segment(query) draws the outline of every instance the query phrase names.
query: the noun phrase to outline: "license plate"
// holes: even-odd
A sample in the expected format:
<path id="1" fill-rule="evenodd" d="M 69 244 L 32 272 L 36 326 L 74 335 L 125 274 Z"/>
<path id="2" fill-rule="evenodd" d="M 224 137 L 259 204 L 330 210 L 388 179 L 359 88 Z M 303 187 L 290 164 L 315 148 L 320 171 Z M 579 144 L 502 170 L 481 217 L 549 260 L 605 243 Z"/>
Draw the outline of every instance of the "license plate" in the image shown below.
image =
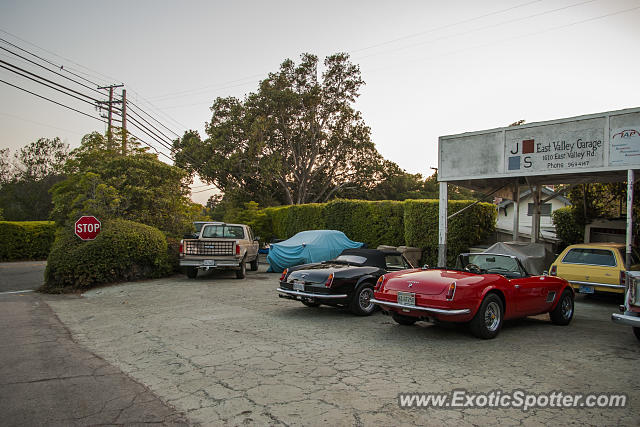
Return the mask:
<path id="1" fill-rule="evenodd" d="M 204 260 L 203 263 L 204 266 L 214 266 L 215 264 L 215 260 Z"/>
<path id="2" fill-rule="evenodd" d="M 401 305 L 410 306 L 415 306 L 415 293 L 402 292 L 398 292 L 397 295 L 397 303 Z"/>
<path id="3" fill-rule="evenodd" d="M 294 282 L 293 285 L 293 289 L 296 291 L 304 291 L 304 283 L 298 282 Z"/>
<path id="4" fill-rule="evenodd" d="M 592 294 L 594 294 L 594 288 L 595 287 L 591 286 L 580 285 L 579 289 L 579 293 Z"/>

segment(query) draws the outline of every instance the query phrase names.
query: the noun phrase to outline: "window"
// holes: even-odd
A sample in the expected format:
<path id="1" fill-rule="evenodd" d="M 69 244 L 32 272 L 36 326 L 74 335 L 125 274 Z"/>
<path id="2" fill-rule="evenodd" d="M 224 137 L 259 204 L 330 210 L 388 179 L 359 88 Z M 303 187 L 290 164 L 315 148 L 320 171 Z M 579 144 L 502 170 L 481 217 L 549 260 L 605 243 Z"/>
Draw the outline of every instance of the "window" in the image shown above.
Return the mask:
<path id="1" fill-rule="evenodd" d="M 562 261 L 562 263 L 575 264 L 580 264 L 602 266 L 616 266 L 616 259 L 614 254 L 611 250 L 603 249 L 580 248 L 576 248 L 570 250 L 565 256 Z"/>
<path id="2" fill-rule="evenodd" d="M 552 206 L 549 202 L 544 204 L 540 205 L 540 211 L 541 216 L 551 216 Z M 528 211 L 527 215 L 529 216 L 533 216 L 534 212 L 534 203 L 528 203 Z"/>
<path id="3" fill-rule="evenodd" d="M 385 262 L 388 270 L 399 270 L 411 268 L 401 255 L 385 255 Z"/>
<path id="4" fill-rule="evenodd" d="M 203 238 L 227 238 L 240 239 L 244 238 L 244 232 L 241 226 L 215 225 L 206 225 L 203 230 L 202 235 Z"/>

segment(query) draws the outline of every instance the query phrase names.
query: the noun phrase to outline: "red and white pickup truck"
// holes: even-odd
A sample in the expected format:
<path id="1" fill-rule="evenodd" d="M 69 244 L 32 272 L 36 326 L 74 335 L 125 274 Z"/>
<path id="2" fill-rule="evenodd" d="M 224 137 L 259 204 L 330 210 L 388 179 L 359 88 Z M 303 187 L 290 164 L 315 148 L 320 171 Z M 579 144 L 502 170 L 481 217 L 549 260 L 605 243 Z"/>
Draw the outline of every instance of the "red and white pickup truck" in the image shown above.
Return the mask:
<path id="1" fill-rule="evenodd" d="M 191 239 L 183 239 L 180 244 L 180 266 L 186 268 L 186 273 L 189 278 L 196 278 L 199 269 L 205 270 L 212 269 L 232 269 L 236 271 L 236 277 L 240 279 L 244 278 L 246 273 L 246 264 L 248 263 L 252 271 L 256 271 L 258 267 L 258 250 L 259 244 L 250 227 L 243 224 L 228 224 L 220 222 L 203 223 L 197 238 Z"/>
<path id="2" fill-rule="evenodd" d="M 625 303 L 619 307 L 622 314 L 617 313 L 613 313 L 611 318 L 613 322 L 624 325 L 631 326 L 636 337 L 640 340 L 640 271 L 626 271 L 626 284 Z"/>

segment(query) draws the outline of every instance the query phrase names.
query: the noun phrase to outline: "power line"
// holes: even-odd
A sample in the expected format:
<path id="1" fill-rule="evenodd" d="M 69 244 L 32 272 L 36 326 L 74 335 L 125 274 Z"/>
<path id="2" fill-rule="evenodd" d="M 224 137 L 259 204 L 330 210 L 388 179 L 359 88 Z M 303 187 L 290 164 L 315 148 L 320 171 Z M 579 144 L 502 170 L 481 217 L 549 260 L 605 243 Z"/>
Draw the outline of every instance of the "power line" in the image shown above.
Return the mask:
<path id="1" fill-rule="evenodd" d="M 4 50 L 26 61 L 44 69 L 64 78 L 93 91 L 102 95 L 104 94 L 97 89 L 87 85 L 69 77 L 64 75 L 41 64 L 39 64 L 21 55 L 10 50 L 0 46 L 0 49 Z"/>
<path id="2" fill-rule="evenodd" d="M 15 88 L 31 94 L 38 97 L 63 107 L 79 113 L 88 117 L 95 119 L 104 123 L 108 123 L 101 118 L 94 116 L 76 109 L 46 97 L 33 92 L 13 84 L 6 81 L 0 79 L 0 82 L 4 83 Z"/>
<path id="3" fill-rule="evenodd" d="M 136 109 L 143 113 L 148 117 L 173 134 L 177 137 L 181 137 L 175 132 L 171 129 L 152 116 L 144 110 L 132 102 L 127 100 L 127 104 L 134 107 Z"/>

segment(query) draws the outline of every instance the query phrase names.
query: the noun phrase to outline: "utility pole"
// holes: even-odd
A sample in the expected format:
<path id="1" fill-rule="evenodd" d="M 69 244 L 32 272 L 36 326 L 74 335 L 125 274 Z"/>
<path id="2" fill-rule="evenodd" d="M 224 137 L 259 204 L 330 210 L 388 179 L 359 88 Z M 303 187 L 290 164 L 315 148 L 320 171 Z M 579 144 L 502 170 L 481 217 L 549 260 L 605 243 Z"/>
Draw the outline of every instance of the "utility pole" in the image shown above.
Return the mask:
<path id="1" fill-rule="evenodd" d="M 113 85 L 98 87 L 98 89 L 109 89 L 109 101 L 98 101 L 98 104 L 108 104 L 108 113 L 107 117 L 108 121 L 107 126 L 107 145 L 109 149 L 113 149 L 113 141 L 111 129 L 112 129 L 113 111 L 113 103 L 120 103 L 123 101 L 113 101 L 113 92 L 114 88 L 123 87 L 123 83 L 118 85 Z"/>
<path id="2" fill-rule="evenodd" d="M 127 148 L 127 108 L 126 93 L 126 89 L 122 89 L 122 154 L 126 156 Z"/>

